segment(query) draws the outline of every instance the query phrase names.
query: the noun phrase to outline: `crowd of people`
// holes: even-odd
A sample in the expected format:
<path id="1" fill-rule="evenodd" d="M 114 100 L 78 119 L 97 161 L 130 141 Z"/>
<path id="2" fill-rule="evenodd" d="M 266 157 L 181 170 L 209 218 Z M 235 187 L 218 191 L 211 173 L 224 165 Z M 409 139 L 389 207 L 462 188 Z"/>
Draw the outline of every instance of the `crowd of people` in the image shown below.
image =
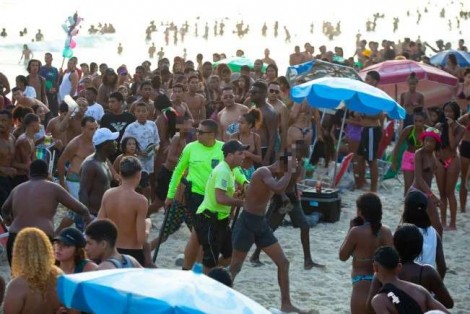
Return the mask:
<path id="1" fill-rule="evenodd" d="M 288 78 L 278 75 L 278 69 L 267 48 L 264 58 L 256 60 L 253 67 L 244 66 L 234 73 L 219 54 L 212 55 L 218 66 L 198 55 L 196 62 L 179 57 L 173 59 L 161 58 L 155 68 L 146 60 L 132 72 L 123 64 L 115 70 L 104 63 L 78 63 L 77 57 L 69 58 L 65 70 L 54 68 L 52 53 L 44 54 L 44 66 L 39 59 L 29 59 L 27 65 L 28 76 L 16 76 L 16 86 L 10 89 L 9 79 L 0 73 L 0 201 L 4 223 L 9 226 L 7 251 L 13 277 L 6 290 L 4 305 L 6 313 L 34 307 L 48 313 L 61 307 L 54 289 L 56 275 L 105 269 L 135 267 L 155 267 L 150 254 L 185 222 L 191 233 L 184 252 L 183 270 L 189 270 L 200 260 L 206 274 L 224 272 L 234 280 L 254 243 L 258 247 L 249 261 L 260 266 L 259 251 L 264 251 L 277 266 L 282 312 L 303 312 L 291 303 L 289 288 L 289 262 L 273 233 L 287 214 L 300 232 L 305 270 L 325 267 L 312 259 L 309 235 L 310 226 L 300 204 L 297 183 L 305 177 L 305 165 L 327 166 L 337 155 L 329 149 L 338 141 L 341 122 L 336 115 L 322 113 L 305 103 L 292 103 Z M 341 153 L 354 153 L 353 168 L 356 189 L 371 190 L 357 199 L 357 215 L 338 253 L 341 261 L 353 256 L 351 313 L 363 313 L 372 308 L 379 314 L 399 303 L 413 304 L 422 311 L 451 308 L 454 302 L 442 283 L 446 270 L 441 237 L 444 231 L 456 230 L 457 206 L 454 190 L 460 176 L 460 210 L 465 212 L 467 191 L 466 182 L 470 157 L 470 120 L 467 112 L 470 96 L 470 69 L 457 69 L 450 59 L 446 70 L 464 80 L 455 97 L 439 108 L 426 108 L 415 75 L 408 77 L 409 89 L 399 99 L 407 113 L 393 150 L 392 169 L 401 168 L 405 179 L 403 224 L 395 233 L 381 224 L 382 206 L 378 195 L 378 149 L 386 118 L 383 114 L 370 116 L 351 111 L 346 119 L 345 138 Z M 387 40 L 380 51 L 377 43 L 366 41 L 357 36 L 357 59 L 345 59 L 339 46 L 334 53 L 321 46 L 317 55 L 308 42 L 302 52 L 298 46 L 289 58 L 291 66 L 316 59 L 358 67 L 396 58 L 426 61 L 418 43 L 408 40 L 392 48 Z M 158 238 L 148 239 L 152 224 L 149 217 L 162 208 L 168 217 Z M 369 71 L 364 82 L 377 87 L 380 82 L 379 72 Z M 68 212 L 59 223 L 53 223 L 60 203 Z M 431 185 L 435 175 L 440 195 L 432 194 Z M 366 163 L 370 169 L 370 186 L 366 179 Z M 450 210 L 450 220 L 447 224 L 447 204 Z M 462 39 L 458 49 L 466 49 Z M 310 151 L 313 141 L 319 144 Z"/>

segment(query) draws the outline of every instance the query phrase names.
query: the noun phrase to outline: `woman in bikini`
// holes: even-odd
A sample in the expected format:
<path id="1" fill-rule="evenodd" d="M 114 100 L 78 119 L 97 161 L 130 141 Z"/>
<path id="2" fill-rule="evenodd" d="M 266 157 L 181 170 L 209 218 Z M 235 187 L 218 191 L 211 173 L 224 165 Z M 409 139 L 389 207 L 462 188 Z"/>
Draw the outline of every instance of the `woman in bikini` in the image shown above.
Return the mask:
<path id="1" fill-rule="evenodd" d="M 401 94 L 400 99 L 400 105 L 404 107 L 406 111 L 406 116 L 403 122 L 403 128 L 409 125 L 413 125 L 413 116 L 414 112 L 418 111 L 422 111 L 424 104 L 424 95 L 421 93 L 416 91 L 417 86 L 419 81 L 414 72 L 409 75 L 407 82 L 409 87 L 408 91 Z"/>
<path id="2" fill-rule="evenodd" d="M 458 119 L 458 122 L 465 127 L 465 131 L 459 146 L 460 158 L 460 167 L 461 165 L 460 177 L 461 181 L 459 195 L 461 212 L 466 212 L 467 195 L 468 191 L 467 186 L 467 177 L 469 172 L 470 158 L 470 113 L 467 113 Z"/>
<path id="3" fill-rule="evenodd" d="M 321 134 L 321 128 L 319 115 L 318 110 L 315 110 L 308 105 L 306 101 L 305 101 L 300 104 L 296 103 L 292 106 L 289 119 L 290 121 L 290 125 L 287 131 L 287 143 L 286 147 L 291 147 L 292 145 L 301 141 L 308 147 L 312 142 L 313 132 L 312 121 L 314 120 L 317 127 L 317 134 L 319 134 Z M 318 136 L 316 141 L 323 141 L 323 138 L 319 135 Z"/>
<path id="4" fill-rule="evenodd" d="M 413 125 L 406 126 L 401 132 L 398 141 L 397 141 L 393 151 L 393 158 L 391 168 L 394 172 L 397 169 L 399 153 L 403 143 L 406 141 L 407 148 L 403 153 L 401 164 L 401 169 L 403 173 L 405 183 L 404 186 L 404 195 L 406 194 L 414 179 L 414 163 L 415 153 L 417 149 L 421 148 L 423 144 L 419 138 L 425 127 L 425 113 L 421 111 L 419 112 L 415 112 L 413 116 Z"/>
<path id="5" fill-rule="evenodd" d="M 467 68 L 464 73 L 464 79 L 463 83 L 459 85 L 459 88 L 456 95 L 456 101 L 459 105 L 462 111 L 465 112 L 470 112 L 470 68 Z"/>
<path id="6" fill-rule="evenodd" d="M 431 127 L 426 129 L 426 131 L 422 132 L 419 139 L 423 144 L 422 148 L 418 149 L 415 153 L 414 162 L 414 179 L 408 192 L 408 194 L 415 191 L 419 191 L 427 195 L 429 201 L 427 207 L 427 213 L 432 225 L 439 235 L 442 235 L 443 228 L 436 208 L 441 204 L 439 198 L 432 192 L 431 188 L 433 177 L 437 170 L 438 162 L 434 154 L 440 150 L 441 137 L 440 132 L 436 129 Z"/>
<path id="7" fill-rule="evenodd" d="M 457 181 L 459 177 L 460 167 L 460 160 L 457 152 L 457 148 L 463 136 L 465 128 L 457 122 L 460 116 L 460 108 L 456 102 L 449 102 L 444 105 L 444 113 L 446 118 L 446 122 L 440 125 L 441 129 L 441 149 L 437 155 L 438 159 L 436 177 L 440 196 L 441 206 L 441 222 L 445 229 L 450 230 L 456 230 L 456 225 L 457 203 L 455 195 L 455 189 Z M 450 223 L 447 227 L 447 204 L 449 204 L 450 212 Z"/>
<path id="8" fill-rule="evenodd" d="M 381 246 L 393 246 L 393 238 L 390 228 L 381 224 L 382 216 L 382 205 L 379 197 L 374 193 L 365 193 L 358 198 L 356 202 L 357 208 L 357 217 L 351 220 L 349 231 L 339 251 L 339 257 L 341 261 L 347 261 L 351 256 L 353 257 L 351 278 L 353 287 L 350 304 L 351 314 L 357 314 L 366 313 L 366 303 L 372 279 L 374 275 L 373 264 L 373 258 L 375 250 Z"/>
<path id="9" fill-rule="evenodd" d="M 265 79 L 268 85 L 272 82 L 277 81 L 278 75 L 278 67 L 274 64 L 269 64 L 266 68 Z"/>
<path id="10" fill-rule="evenodd" d="M 243 162 L 241 167 L 247 179 L 250 180 L 252 175 L 255 170 L 254 163 L 260 164 L 262 160 L 261 147 L 261 141 L 260 137 L 252 128 L 259 128 L 262 122 L 261 117 L 261 113 L 257 108 L 253 108 L 239 118 L 239 131 L 232 134 L 230 139 L 237 139 L 245 145 L 249 145 L 248 149 L 245 152 L 245 158 Z"/>
<path id="11" fill-rule="evenodd" d="M 432 266 L 419 263 L 415 261 L 421 254 L 423 243 L 423 236 L 417 226 L 406 223 L 399 226 L 394 234 L 394 245 L 399 255 L 402 267 L 398 275 L 399 279 L 414 283 L 423 287 L 431 293 L 437 301 L 441 302 L 446 308 L 453 308 L 454 302 L 445 285 L 442 278 L 439 274 Z M 372 282 L 367 304 L 370 306 L 370 302 L 374 296 L 382 286 L 376 275 Z"/>

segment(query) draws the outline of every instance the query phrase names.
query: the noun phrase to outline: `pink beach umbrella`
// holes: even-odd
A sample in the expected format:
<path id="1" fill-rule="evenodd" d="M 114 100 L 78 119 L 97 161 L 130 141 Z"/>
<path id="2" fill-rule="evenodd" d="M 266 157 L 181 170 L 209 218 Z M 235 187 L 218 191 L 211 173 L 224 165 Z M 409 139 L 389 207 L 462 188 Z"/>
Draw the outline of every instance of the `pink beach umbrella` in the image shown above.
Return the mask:
<path id="1" fill-rule="evenodd" d="M 359 75 L 364 79 L 368 71 L 374 70 L 380 73 L 381 78 L 379 84 L 379 88 L 383 90 L 389 95 L 394 98 L 399 102 L 400 95 L 408 90 L 407 78 L 413 71 L 419 80 L 417 91 L 421 92 L 424 96 L 424 101 L 425 107 L 441 106 L 445 103 L 449 101 L 454 97 L 458 83 L 458 79 L 450 74 L 433 66 L 410 60 L 392 60 L 383 62 L 367 67 L 360 71 Z"/>

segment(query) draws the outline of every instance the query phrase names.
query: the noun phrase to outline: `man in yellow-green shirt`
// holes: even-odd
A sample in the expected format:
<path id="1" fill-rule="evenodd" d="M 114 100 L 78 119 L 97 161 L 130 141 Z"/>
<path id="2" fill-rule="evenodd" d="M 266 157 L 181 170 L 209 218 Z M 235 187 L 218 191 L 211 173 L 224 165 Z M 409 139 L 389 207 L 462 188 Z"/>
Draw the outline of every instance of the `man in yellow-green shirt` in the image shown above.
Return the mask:
<path id="1" fill-rule="evenodd" d="M 206 274 L 217 265 L 221 253 L 224 259 L 230 259 L 232 252 L 232 246 L 231 231 L 229 226 L 231 210 L 234 207 L 238 207 L 243 205 L 243 199 L 234 196 L 235 190 L 235 178 L 234 169 L 240 166 L 244 158 L 244 150 L 248 147 L 236 140 L 230 140 L 222 146 L 222 150 L 224 158 L 214 169 L 210 175 L 206 185 L 204 199 L 196 212 L 194 225 L 199 242 L 202 246 L 203 250 L 203 261 L 204 271 Z"/>
<path id="2" fill-rule="evenodd" d="M 167 198 L 165 202 L 165 208 L 170 208 L 176 193 L 177 188 L 185 172 L 187 171 L 186 181 L 188 181 L 187 190 L 185 196 L 186 205 L 192 221 L 197 210 L 204 198 L 206 184 L 212 171 L 224 158 L 222 150 L 223 142 L 216 140 L 218 125 L 214 120 L 207 119 L 200 122 L 199 126 L 196 130 L 197 134 L 197 141 L 187 144 L 183 150 L 179 160 L 173 172 L 168 189 Z M 197 257 L 199 249 L 199 243 L 194 229 L 185 249 L 184 256 L 183 269 L 191 269 Z M 238 169 L 235 173 L 236 180 L 239 184 L 243 184 L 248 181 Z"/>

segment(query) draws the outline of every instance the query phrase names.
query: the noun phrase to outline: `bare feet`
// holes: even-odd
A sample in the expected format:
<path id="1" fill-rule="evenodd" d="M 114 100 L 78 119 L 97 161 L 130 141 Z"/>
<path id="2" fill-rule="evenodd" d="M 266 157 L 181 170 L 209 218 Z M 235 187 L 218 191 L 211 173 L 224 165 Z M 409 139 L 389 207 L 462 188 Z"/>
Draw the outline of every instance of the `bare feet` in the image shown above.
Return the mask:
<path id="1" fill-rule="evenodd" d="M 263 263 L 259 260 L 259 257 L 253 256 L 251 258 L 250 256 L 250 261 L 254 267 L 264 266 L 263 265 L 265 264 Z"/>
<path id="2" fill-rule="evenodd" d="M 305 270 L 309 270 L 313 268 L 314 267 L 321 268 L 325 268 L 326 266 L 315 262 L 312 260 L 308 260 L 310 261 L 304 261 L 304 268 Z"/>
<path id="3" fill-rule="evenodd" d="M 304 314 L 308 313 L 308 312 L 301 310 L 297 308 L 291 304 L 286 304 L 288 305 L 281 305 L 281 311 L 285 313 L 293 313 Z"/>
<path id="4" fill-rule="evenodd" d="M 442 228 L 444 229 L 442 230 L 447 231 L 453 231 L 457 230 L 456 225 L 449 225 Z"/>

